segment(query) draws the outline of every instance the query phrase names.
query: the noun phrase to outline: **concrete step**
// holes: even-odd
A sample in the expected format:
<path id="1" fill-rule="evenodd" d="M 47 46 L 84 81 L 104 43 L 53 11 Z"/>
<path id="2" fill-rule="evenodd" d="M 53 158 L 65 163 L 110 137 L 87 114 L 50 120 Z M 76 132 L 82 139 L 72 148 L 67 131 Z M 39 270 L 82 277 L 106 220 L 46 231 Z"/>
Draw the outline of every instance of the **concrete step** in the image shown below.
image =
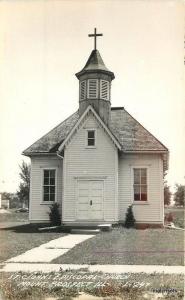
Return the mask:
<path id="1" fill-rule="evenodd" d="M 71 229 L 70 232 L 72 234 L 98 234 L 100 231 L 100 229 Z"/>
<path id="2" fill-rule="evenodd" d="M 112 224 L 101 224 L 97 226 L 101 231 L 111 231 L 112 229 Z"/>

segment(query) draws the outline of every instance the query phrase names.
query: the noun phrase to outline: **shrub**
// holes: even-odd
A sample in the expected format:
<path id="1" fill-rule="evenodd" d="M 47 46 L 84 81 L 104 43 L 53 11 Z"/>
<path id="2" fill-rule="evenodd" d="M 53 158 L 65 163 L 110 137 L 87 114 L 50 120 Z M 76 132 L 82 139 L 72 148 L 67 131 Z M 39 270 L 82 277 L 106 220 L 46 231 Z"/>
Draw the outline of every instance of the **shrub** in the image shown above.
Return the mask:
<path id="1" fill-rule="evenodd" d="M 132 205 L 130 205 L 127 209 L 125 221 L 124 226 L 127 228 L 135 227 L 135 220 L 132 208 Z"/>
<path id="2" fill-rule="evenodd" d="M 50 220 L 50 224 L 54 226 L 58 226 L 61 225 L 61 218 L 59 208 L 59 204 L 57 203 L 55 203 L 51 205 L 50 208 L 50 212 L 48 213 L 49 215 Z"/>
<path id="3" fill-rule="evenodd" d="M 165 221 L 169 223 L 173 222 L 174 218 L 172 213 L 171 212 L 169 213 L 165 216 Z"/>

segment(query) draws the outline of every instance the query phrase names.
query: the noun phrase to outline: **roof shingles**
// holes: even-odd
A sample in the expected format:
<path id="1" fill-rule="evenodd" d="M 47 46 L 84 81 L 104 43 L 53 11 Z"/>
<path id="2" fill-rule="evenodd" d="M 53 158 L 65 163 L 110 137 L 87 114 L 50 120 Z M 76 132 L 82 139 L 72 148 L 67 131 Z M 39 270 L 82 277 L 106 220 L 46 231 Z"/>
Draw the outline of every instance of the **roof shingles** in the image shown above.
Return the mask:
<path id="1" fill-rule="evenodd" d="M 167 148 L 161 143 L 148 131 L 123 108 L 118 109 L 120 110 L 112 110 L 111 113 L 111 122 L 110 126 L 111 130 L 113 133 L 117 138 L 121 144 L 122 146 L 123 151 L 167 151 Z"/>
<path id="2" fill-rule="evenodd" d="M 48 133 L 42 137 L 33 144 L 22 153 L 26 155 L 37 153 L 48 153 L 55 152 L 58 150 L 57 145 L 60 146 L 60 145 L 66 137 L 78 120 L 79 118 L 78 112 L 76 112 L 73 114 L 57 126 L 54 128 Z"/>
<path id="3" fill-rule="evenodd" d="M 123 151 L 129 151 L 133 152 L 142 151 L 158 151 L 165 152 L 169 150 L 162 144 L 123 108 L 111 109 L 111 122 L 109 127 L 111 131 L 120 143 Z M 64 140 L 75 125 L 79 118 L 78 112 L 76 112 L 67 119 L 61 123 L 37 141 L 24 151 L 23 154 L 30 156 L 33 154 L 46 153 L 56 153 L 60 145 Z"/>
<path id="4" fill-rule="evenodd" d="M 77 78 L 79 78 L 82 74 L 94 71 L 103 71 L 104 73 L 108 73 L 112 78 L 113 79 L 115 78 L 114 73 L 109 70 L 105 65 L 103 60 L 98 50 L 93 50 L 90 55 L 86 64 L 84 67 L 80 72 L 76 73 Z"/>

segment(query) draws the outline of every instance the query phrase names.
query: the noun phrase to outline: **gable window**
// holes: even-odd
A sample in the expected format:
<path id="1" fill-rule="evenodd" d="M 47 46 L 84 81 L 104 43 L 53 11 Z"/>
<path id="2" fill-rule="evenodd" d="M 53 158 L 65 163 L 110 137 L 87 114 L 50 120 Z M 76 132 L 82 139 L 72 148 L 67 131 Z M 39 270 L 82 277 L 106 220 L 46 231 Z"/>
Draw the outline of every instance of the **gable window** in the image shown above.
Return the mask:
<path id="1" fill-rule="evenodd" d="M 88 82 L 88 98 L 91 99 L 96 99 L 98 95 L 98 80 L 96 79 L 89 79 Z"/>
<path id="2" fill-rule="evenodd" d="M 100 91 L 101 89 L 101 93 L 100 97 L 105 100 L 109 100 L 109 82 L 105 80 L 101 80 L 101 87 Z"/>
<path id="3" fill-rule="evenodd" d="M 53 202 L 55 201 L 56 193 L 56 170 L 54 169 L 44 169 L 43 172 L 44 172 L 43 185 L 43 201 L 46 202 Z"/>
<path id="4" fill-rule="evenodd" d="M 95 147 L 95 130 L 88 130 L 87 133 L 87 146 L 90 147 Z"/>
<path id="5" fill-rule="evenodd" d="M 133 169 L 134 173 L 134 182 L 133 186 L 134 190 L 134 201 L 147 201 L 148 196 L 147 193 L 147 168 L 135 168 Z"/>
<path id="6" fill-rule="evenodd" d="M 86 81 L 82 81 L 81 83 L 80 81 L 80 100 L 84 100 L 86 95 Z"/>

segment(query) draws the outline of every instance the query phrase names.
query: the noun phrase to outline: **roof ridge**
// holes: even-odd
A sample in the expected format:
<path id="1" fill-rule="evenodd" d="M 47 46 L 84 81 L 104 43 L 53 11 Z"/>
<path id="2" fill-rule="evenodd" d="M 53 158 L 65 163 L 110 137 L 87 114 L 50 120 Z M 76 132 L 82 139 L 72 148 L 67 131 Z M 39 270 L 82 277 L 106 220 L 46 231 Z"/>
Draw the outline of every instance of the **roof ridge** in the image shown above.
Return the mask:
<path id="1" fill-rule="evenodd" d="M 64 123 L 70 118 L 78 112 L 78 110 L 72 114 L 63 121 L 59 123 L 59 124 L 54 127 L 48 132 L 42 136 L 33 143 L 22 152 L 23 156 L 27 151 L 30 147 L 31 147 L 36 143 L 38 142 L 43 138 L 49 134 L 54 130 L 58 128 L 56 127 L 58 127 Z"/>
<path id="2" fill-rule="evenodd" d="M 111 110 L 124 110 L 124 107 L 111 107 Z"/>

